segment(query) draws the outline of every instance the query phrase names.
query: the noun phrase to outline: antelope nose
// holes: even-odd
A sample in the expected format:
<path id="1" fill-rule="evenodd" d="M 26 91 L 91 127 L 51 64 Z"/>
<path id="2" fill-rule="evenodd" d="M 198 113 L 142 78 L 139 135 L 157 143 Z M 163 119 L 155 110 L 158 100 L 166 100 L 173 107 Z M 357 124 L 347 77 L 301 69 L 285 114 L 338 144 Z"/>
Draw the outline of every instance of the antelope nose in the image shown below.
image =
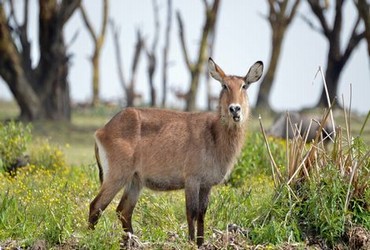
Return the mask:
<path id="1" fill-rule="evenodd" d="M 237 105 L 230 105 L 229 108 L 230 113 L 235 114 L 235 113 L 239 113 L 241 109 L 240 105 L 236 104 Z"/>

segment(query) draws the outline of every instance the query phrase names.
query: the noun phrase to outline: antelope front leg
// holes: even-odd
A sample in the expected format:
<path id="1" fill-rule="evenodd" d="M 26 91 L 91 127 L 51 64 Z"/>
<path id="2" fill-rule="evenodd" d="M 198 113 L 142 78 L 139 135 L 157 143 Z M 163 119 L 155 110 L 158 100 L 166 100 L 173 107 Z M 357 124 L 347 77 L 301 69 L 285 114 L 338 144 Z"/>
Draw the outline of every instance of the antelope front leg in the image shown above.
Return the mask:
<path id="1" fill-rule="evenodd" d="M 190 181 L 185 184 L 185 193 L 186 207 L 187 223 L 188 221 L 189 239 L 192 241 L 196 240 L 195 239 L 195 232 L 194 221 L 197 219 L 198 215 L 199 194 L 199 183 L 192 181 Z"/>
<path id="2" fill-rule="evenodd" d="M 204 241 L 204 218 L 207 210 L 209 198 L 209 194 L 211 189 L 211 187 L 201 187 L 199 193 L 199 204 L 198 209 L 199 209 L 198 213 L 197 224 L 197 244 L 199 248 L 203 243 Z"/>

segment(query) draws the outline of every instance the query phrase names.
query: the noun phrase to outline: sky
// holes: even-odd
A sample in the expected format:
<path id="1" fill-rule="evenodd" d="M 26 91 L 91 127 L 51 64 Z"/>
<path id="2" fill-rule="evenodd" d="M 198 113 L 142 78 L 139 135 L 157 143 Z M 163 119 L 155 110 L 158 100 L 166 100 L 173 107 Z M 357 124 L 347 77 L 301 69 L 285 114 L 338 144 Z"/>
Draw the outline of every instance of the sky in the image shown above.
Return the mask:
<path id="1" fill-rule="evenodd" d="M 316 74 L 320 68 L 325 72 L 326 59 L 328 44 L 322 34 L 311 29 L 300 16 L 304 15 L 317 24 L 317 20 L 311 13 L 306 1 L 302 1 L 296 17 L 286 33 L 276 74 L 275 80 L 269 100 L 270 104 L 275 111 L 297 110 L 315 105 L 319 99 L 322 87 L 322 74 Z M 216 36 L 213 59 L 227 74 L 245 75 L 252 64 L 259 60 L 263 61 L 266 69 L 269 64 L 271 32 L 266 16 L 268 8 L 265 0 L 234 0 L 221 2 L 217 24 Z M 120 28 L 120 40 L 125 78 L 129 77 L 136 36 L 136 30 L 140 29 L 148 44 L 152 43 L 154 28 L 152 0 L 110 0 L 110 16 Z M 91 39 L 85 28 L 79 10 L 72 17 L 65 27 L 65 35 L 68 51 L 72 55 L 69 78 L 72 101 L 77 102 L 90 102 L 92 94 L 91 86 L 92 70 L 89 59 L 93 49 Z M 370 67 L 365 40 L 363 39 L 350 58 L 342 73 L 337 95 L 340 102 L 348 106 L 351 98 L 353 111 L 364 114 L 370 110 Z M 169 106 L 182 109 L 186 104 L 174 96 L 173 90 L 186 91 L 190 83 L 190 77 L 185 65 L 183 56 L 181 52 L 177 21 L 173 12 L 170 46 L 168 81 Z M 183 18 L 187 45 L 191 60 L 196 59 L 204 18 L 204 7 L 201 0 L 191 0 L 185 1 L 173 0 L 173 10 L 180 12 Z M 101 98 L 105 100 L 123 100 L 123 91 L 119 82 L 111 29 L 108 27 L 101 60 Z M 158 65 L 155 80 L 159 101 L 161 97 L 161 64 L 165 33 L 167 0 L 158 0 L 160 11 L 160 38 L 157 51 Z M 29 26 L 32 43 L 33 64 L 37 63 L 39 55 L 37 47 L 37 19 L 38 9 L 36 0 L 31 0 Z M 149 102 L 149 87 L 147 73 L 147 59 L 143 55 L 139 65 L 137 83 L 135 87 L 136 92 L 142 94 L 145 102 Z M 347 42 L 349 32 L 353 26 L 356 10 L 352 1 L 348 1 L 345 5 L 342 42 L 344 46 Z M 84 1 L 88 14 L 96 30 L 100 30 L 102 14 L 102 1 Z M 197 102 L 200 109 L 205 108 L 207 95 L 204 81 L 201 81 Z M 260 81 L 249 87 L 248 93 L 252 106 L 256 101 Z M 11 95 L 6 84 L 0 81 L 0 98 L 10 99 Z M 221 88 L 219 82 L 213 81 L 213 92 L 216 97 Z M 18 11 L 22 6 L 22 1 L 15 1 Z M 333 17 L 333 8 L 328 11 L 328 16 Z M 77 38 L 72 42 L 72 37 L 77 33 Z M 352 87 L 352 99 L 350 96 Z"/>

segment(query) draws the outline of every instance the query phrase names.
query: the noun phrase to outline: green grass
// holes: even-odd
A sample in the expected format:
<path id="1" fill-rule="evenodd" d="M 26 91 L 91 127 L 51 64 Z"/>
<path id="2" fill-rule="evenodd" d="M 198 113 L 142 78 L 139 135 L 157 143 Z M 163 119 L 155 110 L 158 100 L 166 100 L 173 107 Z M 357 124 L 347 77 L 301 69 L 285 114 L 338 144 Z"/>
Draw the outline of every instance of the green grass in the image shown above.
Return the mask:
<path id="1" fill-rule="evenodd" d="M 110 119 L 117 109 L 101 107 L 95 110 L 78 110 L 73 112 L 71 123 L 36 122 L 32 124 L 32 140 L 28 145 L 28 152 L 36 160 L 27 167 L 21 168 L 15 177 L 0 172 L 0 248 L 27 248 L 39 246 L 57 249 L 121 249 L 122 228 L 114 211 L 121 195 L 120 193 L 104 212 L 95 230 L 91 231 L 87 229 L 87 221 L 89 204 L 99 190 L 98 174 L 93 154 L 93 132 Z M 212 189 L 209 207 L 206 217 L 206 246 L 226 249 L 233 244 L 246 248 L 258 245 L 267 249 L 274 249 L 284 243 L 303 248 L 306 240 L 303 227 L 309 228 L 310 232 L 317 231 L 316 235 L 330 239 L 335 243 L 342 231 L 338 231 L 349 218 L 358 224 L 370 225 L 369 210 L 364 210 L 360 198 L 349 205 L 354 208 L 343 216 L 343 200 L 347 193 L 347 188 L 333 170 L 328 169 L 328 174 L 333 180 L 326 180 L 325 186 L 320 182 L 308 183 L 302 191 L 307 195 L 296 198 L 287 185 L 275 187 L 264 139 L 258 129 L 258 120 L 255 115 L 252 120 L 245 148 L 227 184 L 217 186 Z M 167 192 L 156 192 L 144 190 L 135 209 L 133 217 L 133 227 L 138 238 L 131 241 L 133 248 L 150 249 L 197 249 L 195 245 L 188 243 L 184 195 L 183 191 Z M 282 174 L 286 172 L 285 141 L 276 139 L 269 139 L 270 149 Z M 14 105 L 0 103 L 0 120 L 9 117 L 16 117 Z M 364 117 L 353 117 L 351 124 L 355 136 L 360 131 Z M 235 232 L 227 232 L 228 224 L 235 224 L 239 230 Z M 362 137 L 366 144 L 370 138 L 369 130 L 365 129 Z M 339 116 L 338 123 L 345 124 L 343 117 Z M 303 215 L 309 224 L 302 225 Z M 64 153 L 65 159 L 59 155 L 60 150 Z M 368 191 L 364 199 L 370 198 Z M 321 186 L 324 193 L 318 193 Z"/>

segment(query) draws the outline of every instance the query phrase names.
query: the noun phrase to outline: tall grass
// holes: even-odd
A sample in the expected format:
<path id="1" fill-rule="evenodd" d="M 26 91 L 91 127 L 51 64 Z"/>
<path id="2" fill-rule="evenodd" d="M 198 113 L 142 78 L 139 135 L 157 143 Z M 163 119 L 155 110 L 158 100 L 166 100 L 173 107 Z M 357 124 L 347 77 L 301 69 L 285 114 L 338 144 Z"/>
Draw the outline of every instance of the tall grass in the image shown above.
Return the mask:
<path id="1" fill-rule="evenodd" d="M 356 224 L 370 231 L 370 192 L 369 188 L 370 170 L 370 147 L 364 143 L 360 135 L 352 136 L 350 129 L 350 122 L 346 118 L 346 128 L 337 127 L 335 139 L 332 139 L 333 144 L 331 149 L 324 142 L 324 138 L 320 137 L 323 128 L 329 116 L 330 110 L 325 112 L 320 122 L 321 126 L 314 141 L 308 145 L 305 136 L 300 136 L 299 127 L 291 124 L 293 130 L 297 132 L 295 138 L 286 141 L 287 156 L 286 161 L 286 168 L 284 172 L 276 165 L 274 156 L 270 153 L 271 165 L 276 191 L 271 205 L 264 213 L 260 222 L 262 232 L 255 236 L 254 241 L 259 242 L 265 240 L 272 242 L 295 241 L 319 241 L 324 245 L 331 247 L 344 240 L 347 231 Z M 274 230 L 275 236 L 269 238 L 270 230 Z M 270 149 L 269 142 L 265 139 L 266 145 Z M 364 123 L 363 129 L 370 114 L 370 112 Z M 261 122 L 262 132 L 264 130 Z"/>

